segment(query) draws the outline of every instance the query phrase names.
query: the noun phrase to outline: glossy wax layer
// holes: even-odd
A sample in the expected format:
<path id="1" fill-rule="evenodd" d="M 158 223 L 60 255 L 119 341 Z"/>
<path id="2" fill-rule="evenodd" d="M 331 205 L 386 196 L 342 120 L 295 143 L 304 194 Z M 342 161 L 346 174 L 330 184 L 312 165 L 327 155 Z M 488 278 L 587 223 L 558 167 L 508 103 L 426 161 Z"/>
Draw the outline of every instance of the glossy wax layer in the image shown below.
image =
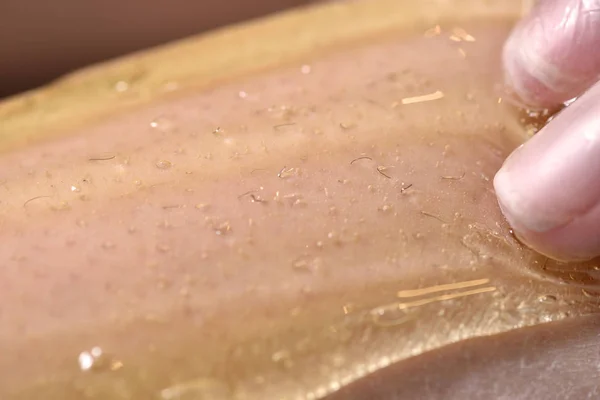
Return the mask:
<path id="1" fill-rule="evenodd" d="M 597 311 L 594 264 L 560 266 L 524 248 L 513 238 L 498 208 L 491 180 L 504 158 L 526 137 L 515 112 L 499 99 L 500 49 L 513 21 L 507 18 L 455 23 L 444 19 L 367 38 L 316 54 L 299 54 L 297 60 L 208 87 L 186 81 L 164 83 L 170 94 L 142 99 L 145 88 L 134 83 L 115 86 L 112 95 L 135 107 L 96 113 L 95 118 L 55 123 L 42 105 L 39 118 L 57 129 L 43 141 L 31 130 L 33 142 L 20 148 L 7 146 L 0 163 L 2 229 L 0 233 L 1 330 L 0 393 L 7 399 L 56 398 L 69 399 L 320 399 L 450 344 L 579 316 Z M 310 18 L 327 17 L 361 8 L 359 3 L 312 9 Z M 14 138 L 19 119 L 15 116 L 4 138 Z M 398 382 L 389 380 L 385 390 L 392 394 Z M 251 26 L 244 34 L 259 35 Z M 35 116 L 35 101 L 28 112 Z M 102 69 L 89 73 L 104 76 Z"/>

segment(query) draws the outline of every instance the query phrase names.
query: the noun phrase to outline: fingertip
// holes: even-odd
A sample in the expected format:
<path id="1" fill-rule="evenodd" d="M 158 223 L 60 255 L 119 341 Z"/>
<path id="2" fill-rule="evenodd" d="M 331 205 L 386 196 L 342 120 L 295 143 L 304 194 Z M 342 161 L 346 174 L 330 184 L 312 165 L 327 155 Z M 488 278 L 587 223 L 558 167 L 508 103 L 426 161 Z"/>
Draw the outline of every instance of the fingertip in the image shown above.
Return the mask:
<path id="1" fill-rule="evenodd" d="M 578 262 L 590 260 L 600 256 L 600 229 L 594 228 L 587 230 L 580 227 L 578 223 L 574 223 L 547 232 L 541 233 L 528 230 L 521 227 L 512 227 L 515 235 L 523 244 L 543 255 L 551 259 L 564 262 Z"/>
<path id="2" fill-rule="evenodd" d="M 494 186 L 500 208 L 516 234 L 523 242 L 535 250 L 551 258 L 566 261 L 587 260 L 600 255 L 600 187 L 597 180 L 600 175 L 600 131 L 599 118 L 600 83 L 591 88 L 532 138 L 512 153 L 494 177 Z"/>
<path id="3" fill-rule="evenodd" d="M 537 108 L 551 108 L 562 103 L 565 96 L 552 90 L 535 77 L 535 73 L 532 73 L 532 66 L 530 45 L 526 44 L 529 39 L 523 39 L 521 30 L 518 26 L 511 34 L 504 45 L 502 58 L 504 73 L 504 82 L 510 94 L 514 97 L 516 102 L 526 107 Z"/>
<path id="4" fill-rule="evenodd" d="M 522 103 L 532 107 L 551 108 L 580 95 L 584 90 L 595 82 L 600 72 L 600 52 L 590 50 L 597 47 L 600 34 L 600 12 L 590 12 L 591 3 L 579 0 L 558 0 L 540 2 L 531 13 L 516 25 L 505 44 L 503 51 L 503 62 L 506 84 Z"/>

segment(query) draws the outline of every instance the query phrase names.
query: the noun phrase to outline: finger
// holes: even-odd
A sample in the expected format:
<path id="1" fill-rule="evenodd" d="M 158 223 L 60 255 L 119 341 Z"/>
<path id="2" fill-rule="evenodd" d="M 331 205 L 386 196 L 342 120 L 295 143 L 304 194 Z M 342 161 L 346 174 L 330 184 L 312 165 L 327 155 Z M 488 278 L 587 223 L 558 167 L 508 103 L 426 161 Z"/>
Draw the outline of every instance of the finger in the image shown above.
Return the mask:
<path id="1" fill-rule="evenodd" d="M 506 161 L 494 179 L 494 184 L 501 208 L 517 234 L 525 243 L 544 254 L 556 259 L 569 260 L 589 259 L 600 255 L 600 84 L 597 84 L 566 109 L 527 143 L 515 151 Z"/>
<path id="2" fill-rule="evenodd" d="M 542 0 L 525 19 L 517 25 L 504 47 L 503 60 L 507 84 L 524 103 L 531 106 L 553 107 L 579 95 L 597 81 L 600 71 L 600 0 Z"/>

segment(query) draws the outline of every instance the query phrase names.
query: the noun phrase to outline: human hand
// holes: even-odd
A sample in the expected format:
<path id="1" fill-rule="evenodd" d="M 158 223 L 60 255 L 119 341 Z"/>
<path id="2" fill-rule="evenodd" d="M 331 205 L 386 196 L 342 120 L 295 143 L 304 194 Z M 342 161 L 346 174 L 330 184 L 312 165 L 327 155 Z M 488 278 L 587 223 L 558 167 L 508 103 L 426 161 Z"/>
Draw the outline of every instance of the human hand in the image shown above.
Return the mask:
<path id="1" fill-rule="evenodd" d="M 596 82 L 600 76 L 600 0 L 542 0 L 526 18 L 519 23 L 505 45 L 503 59 L 507 82 L 511 88 L 524 103 L 536 107 L 551 108 L 574 98 L 579 98 L 524 145 L 518 148 L 507 160 L 494 179 L 494 184 L 501 208 L 518 237 L 525 243 L 547 256 L 561 260 L 583 260 L 600 255 L 600 84 Z"/>

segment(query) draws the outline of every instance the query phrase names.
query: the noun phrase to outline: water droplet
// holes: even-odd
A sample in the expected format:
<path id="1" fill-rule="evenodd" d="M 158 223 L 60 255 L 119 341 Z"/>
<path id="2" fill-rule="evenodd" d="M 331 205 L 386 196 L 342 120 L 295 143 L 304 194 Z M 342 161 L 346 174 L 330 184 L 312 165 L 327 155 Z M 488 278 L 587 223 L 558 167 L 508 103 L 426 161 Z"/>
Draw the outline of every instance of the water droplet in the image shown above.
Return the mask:
<path id="1" fill-rule="evenodd" d="M 102 349 L 97 346 L 88 351 L 84 351 L 79 354 L 78 360 L 79 366 L 82 371 L 88 371 L 93 369 L 97 369 L 101 367 L 106 365 Z"/>
<path id="2" fill-rule="evenodd" d="M 557 297 L 553 295 L 543 295 L 538 298 L 538 300 L 539 302 L 547 304 L 551 304 L 556 302 L 557 301 Z"/>
<path id="3" fill-rule="evenodd" d="M 158 169 L 165 170 L 169 169 L 172 167 L 172 163 L 170 161 L 166 160 L 159 160 L 156 164 L 156 166 Z"/>
<path id="4" fill-rule="evenodd" d="M 114 86 L 115 91 L 121 93 L 127 91 L 129 88 L 129 83 L 125 81 L 118 81 Z"/>
<path id="5" fill-rule="evenodd" d="M 158 117 L 151 121 L 150 123 L 150 127 L 160 132 L 167 133 L 173 130 L 173 122 L 170 120 L 164 117 Z"/>
<path id="6" fill-rule="evenodd" d="M 385 205 L 378 207 L 378 210 L 385 213 L 391 212 L 393 209 L 393 205 L 389 204 L 385 204 Z"/>
<path id="7" fill-rule="evenodd" d="M 92 367 L 94 362 L 93 358 L 89 352 L 81 352 L 78 359 L 79 363 L 80 369 L 84 371 L 90 370 Z"/>
<path id="8" fill-rule="evenodd" d="M 405 324 L 413 318 L 406 310 L 399 307 L 399 304 L 392 304 L 379 307 L 372 309 L 370 313 L 373 324 L 380 327 L 393 327 Z"/>
<path id="9" fill-rule="evenodd" d="M 239 98 L 243 99 L 247 98 L 248 95 L 247 92 L 243 91 L 240 91 L 238 94 Z"/>
<path id="10" fill-rule="evenodd" d="M 71 191 L 74 192 L 80 192 L 81 190 L 80 188 L 74 185 L 73 184 L 70 188 Z"/>

